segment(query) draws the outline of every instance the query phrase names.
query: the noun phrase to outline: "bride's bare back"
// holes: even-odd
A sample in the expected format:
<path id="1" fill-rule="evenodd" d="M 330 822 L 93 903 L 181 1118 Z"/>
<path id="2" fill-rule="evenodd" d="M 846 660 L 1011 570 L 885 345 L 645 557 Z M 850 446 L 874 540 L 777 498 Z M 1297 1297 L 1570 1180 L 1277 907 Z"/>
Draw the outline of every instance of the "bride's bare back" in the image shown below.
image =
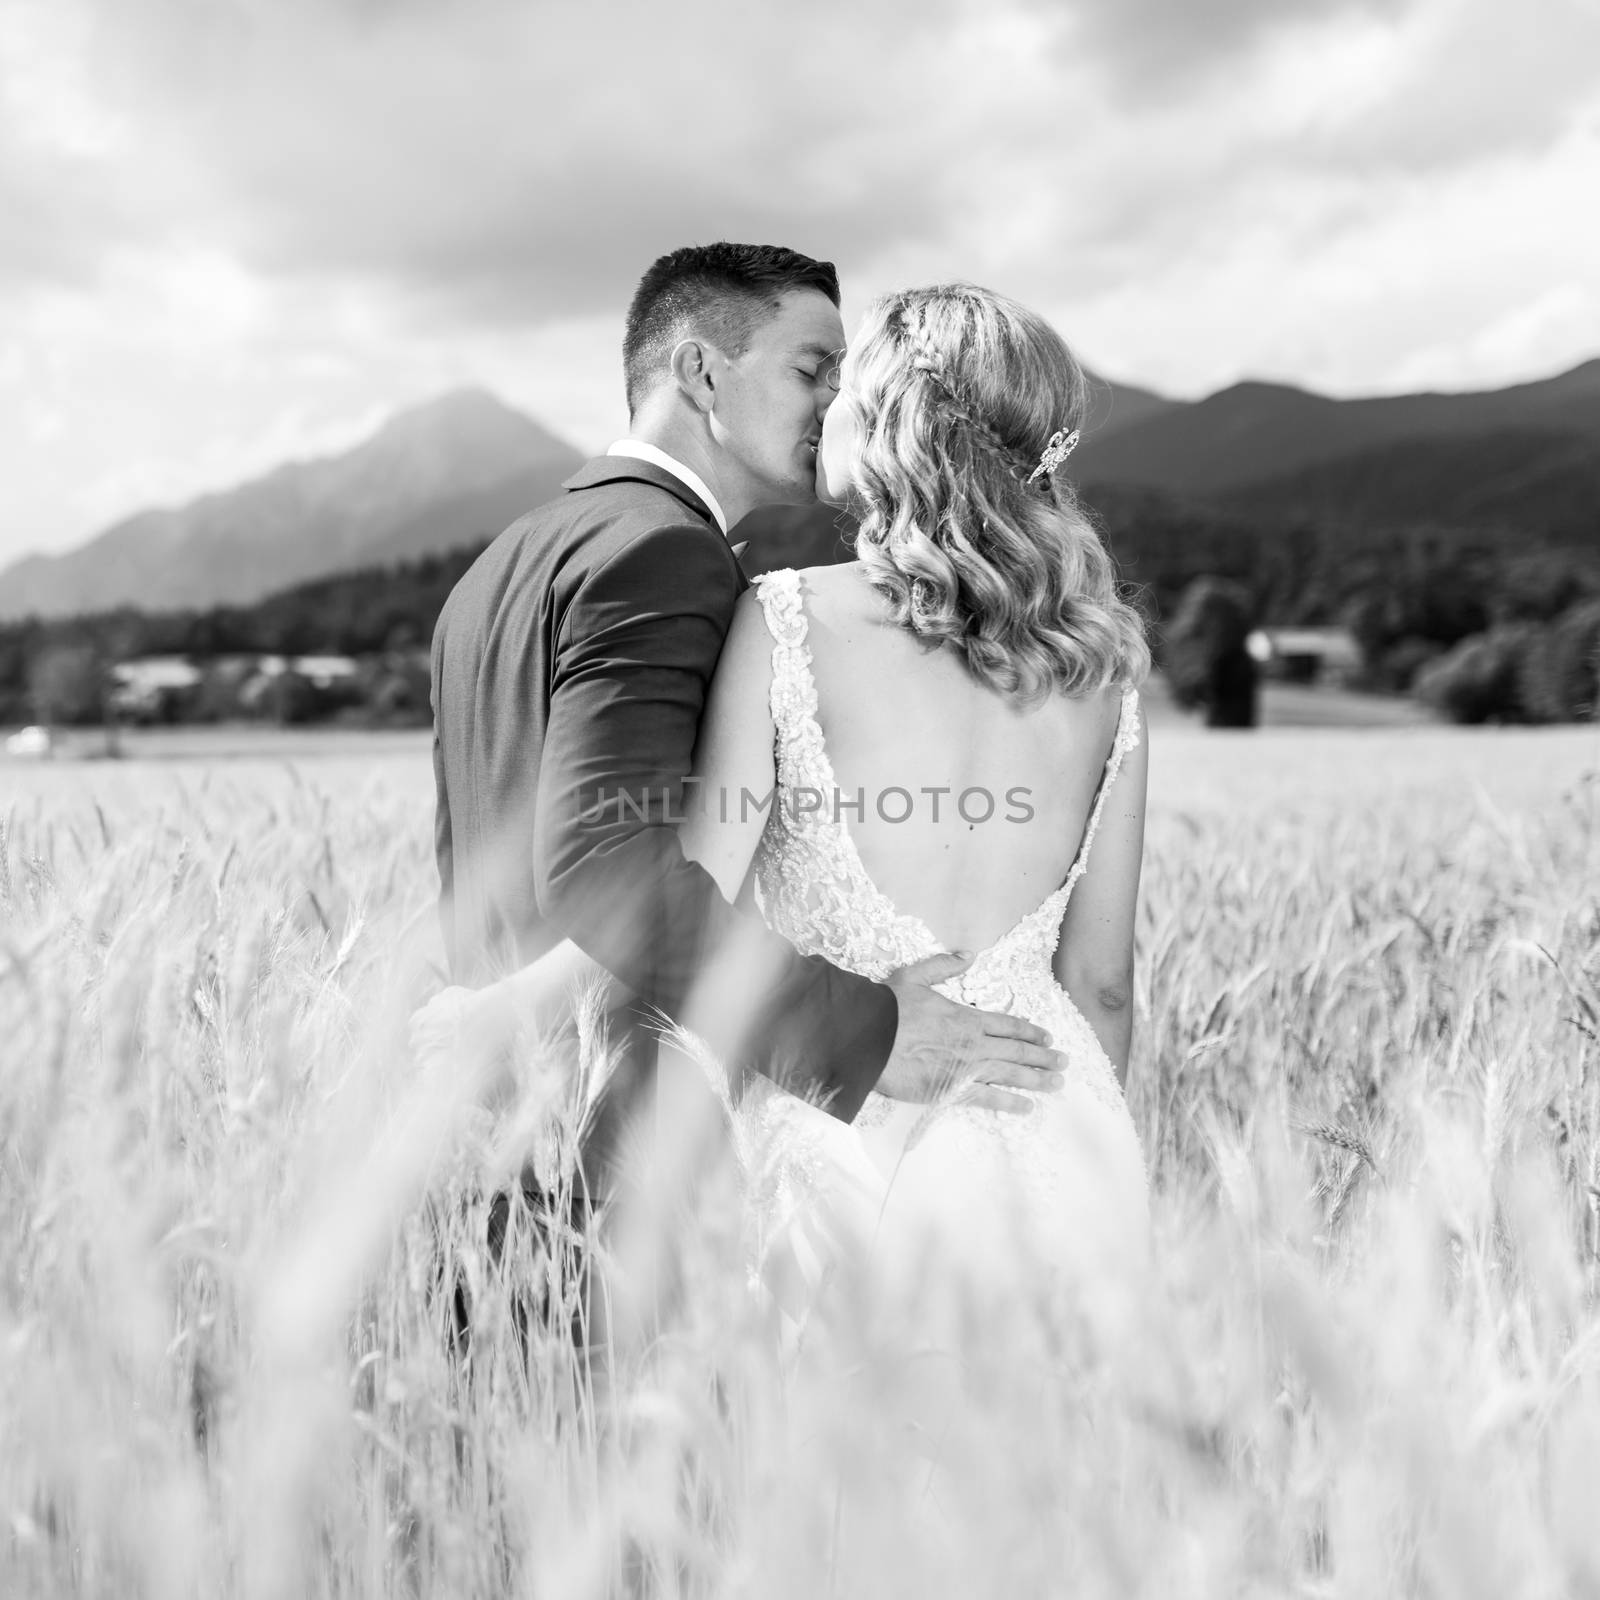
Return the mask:
<path id="1" fill-rule="evenodd" d="M 1056 694 L 1025 710 L 977 682 L 949 647 L 930 650 L 886 618 L 886 606 L 856 564 L 770 578 L 741 599 L 711 689 L 695 759 L 699 795 L 680 834 L 686 856 L 703 864 L 726 896 L 734 897 L 767 838 L 810 854 L 813 833 L 837 839 L 842 822 L 850 849 L 831 863 L 847 881 L 852 858 L 882 902 L 873 914 L 912 920 L 889 944 L 916 943 L 915 961 L 941 948 L 975 954 L 998 949 L 1070 877 L 1127 699 L 1117 689 L 1076 697 Z M 1145 754 L 1135 702 L 1118 776 L 1107 788 L 1093 844 L 1064 906 L 1051 966 L 1120 1073 L 1127 1063 L 1136 905 L 1142 852 Z M 802 641 L 803 662 L 778 678 L 786 644 Z M 743 803 L 770 793 L 783 812 Z M 789 776 L 773 789 L 782 774 L 776 743 L 788 751 Z M 787 701 L 814 695 L 816 715 Z M 918 927 L 934 943 L 926 949 L 909 934 Z M 796 885 L 805 900 L 821 881 Z M 868 901 L 858 880 L 847 892 Z"/>
<path id="2" fill-rule="evenodd" d="M 884 603 L 857 563 L 804 571 L 809 643 L 822 727 L 840 791 L 839 806 L 870 878 L 901 911 L 921 918 L 950 948 L 981 950 L 998 939 L 1064 881 L 1072 865 L 1115 732 L 1122 694 L 1115 688 L 1076 698 L 1057 694 L 1024 709 L 974 679 L 951 649 L 926 650 L 908 631 L 884 621 Z"/>

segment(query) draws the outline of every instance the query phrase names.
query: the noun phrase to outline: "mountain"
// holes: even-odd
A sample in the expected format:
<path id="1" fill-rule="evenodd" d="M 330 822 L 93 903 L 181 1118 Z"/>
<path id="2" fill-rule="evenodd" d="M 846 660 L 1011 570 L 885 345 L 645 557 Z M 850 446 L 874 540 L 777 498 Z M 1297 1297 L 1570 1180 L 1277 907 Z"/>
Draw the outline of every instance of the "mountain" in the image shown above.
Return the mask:
<path id="1" fill-rule="evenodd" d="M 1172 399 L 1136 385 L 1113 382 L 1090 372 L 1092 397 L 1088 418 L 1084 425 L 1082 450 L 1091 451 L 1102 442 L 1153 418 L 1186 408 L 1191 403 Z"/>
<path id="2" fill-rule="evenodd" d="M 365 442 L 342 455 L 285 465 L 237 489 L 205 496 L 181 508 L 142 512 L 113 526 L 85 545 L 61 555 L 27 557 L 0 573 L 0 619 L 29 615 L 56 616 L 131 606 L 154 610 L 249 603 L 277 590 L 331 573 L 404 559 L 491 538 L 523 512 L 551 497 L 583 458 L 580 452 L 482 390 L 461 390 L 396 415 Z"/>
<path id="3" fill-rule="evenodd" d="M 1119 556 L 1128 562 L 1151 541 L 1138 531 L 1138 505 L 1170 532 L 1175 552 L 1202 529 L 1232 549 L 1250 524 L 1268 533 L 1294 518 L 1381 528 L 1406 523 L 1526 529 L 1566 541 L 1591 539 L 1600 527 L 1600 358 L 1553 378 L 1494 391 L 1337 400 L 1284 385 L 1245 381 L 1195 403 L 1099 378 L 1073 473 L 1091 505 L 1112 508 Z M 286 465 L 248 484 L 177 509 L 144 511 L 63 556 L 25 558 L 0 573 L 0 621 L 29 615 L 65 616 L 129 606 L 161 611 L 243 603 L 327 575 L 407 560 L 490 539 L 524 511 L 551 497 L 582 458 L 579 452 L 484 391 L 468 389 L 401 413 L 360 446 L 340 456 Z M 753 540 L 746 566 L 809 565 L 840 559 L 847 549 L 831 508 L 762 509 L 742 523 L 738 537 Z M 1162 566 L 1195 566 L 1194 550 Z"/>
<path id="4" fill-rule="evenodd" d="M 1299 517 L 1372 524 L 1534 530 L 1567 541 L 1584 541 L 1600 552 L 1600 442 L 1580 434 L 1533 428 L 1509 428 L 1492 433 L 1403 439 L 1250 483 L 1217 496 L 1218 503 L 1267 521 Z"/>
<path id="5" fill-rule="evenodd" d="M 824 565 L 849 559 L 852 528 L 849 518 L 833 507 L 816 505 L 759 507 L 740 523 L 733 537 L 750 543 L 741 564 L 751 576 L 778 568 Z M 1090 371 L 1091 404 L 1083 429 L 1083 441 L 1073 456 L 1074 463 L 1092 457 L 1099 444 L 1149 420 L 1186 407 L 1190 402 L 1173 400 L 1138 386 L 1112 381 Z"/>
<path id="6" fill-rule="evenodd" d="M 1600 450 L 1600 358 L 1559 376 L 1494 391 L 1336 400 L 1285 385 L 1243 381 L 1194 404 L 1161 407 L 1100 437 L 1086 437 L 1081 474 L 1088 486 L 1105 483 L 1152 489 L 1183 496 L 1210 497 L 1407 441 L 1482 439 L 1507 430 L 1532 430 L 1567 436 Z"/>

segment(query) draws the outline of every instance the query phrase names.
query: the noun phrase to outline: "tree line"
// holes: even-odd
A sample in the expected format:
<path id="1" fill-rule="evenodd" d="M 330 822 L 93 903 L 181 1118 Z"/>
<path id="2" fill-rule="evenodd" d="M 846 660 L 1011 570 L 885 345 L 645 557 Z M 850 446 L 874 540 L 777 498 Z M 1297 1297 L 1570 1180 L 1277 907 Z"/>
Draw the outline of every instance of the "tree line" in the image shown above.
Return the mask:
<path id="1" fill-rule="evenodd" d="M 1103 486 L 1085 495 L 1106 542 L 1154 624 L 1157 660 L 1196 682 L 1227 679 L 1229 667 L 1210 658 L 1238 652 L 1249 628 L 1272 624 L 1347 627 L 1361 650 L 1364 688 L 1416 694 L 1456 721 L 1593 719 L 1600 696 L 1600 524 L 1592 536 L 1500 527 L 1378 526 L 1306 514 L 1271 517 Z M 287 721 L 337 714 L 351 720 L 426 721 L 426 649 L 442 603 L 483 545 L 475 544 L 388 567 L 342 574 L 281 591 L 255 604 L 157 613 L 127 609 L 64 619 L 31 619 L 0 626 L 0 723 L 100 721 L 110 667 L 138 657 L 183 655 L 204 668 L 200 692 L 177 699 L 174 715 L 209 719 L 240 714 L 236 672 L 217 665 L 252 657 L 330 654 L 356 658 L 361 670 L 335 690 L 317 689 L 290 674 L 245 710 Z M 848 557 L 847 528 L 833 511 L 789 509 L 754 515 L 735 535 L 753 537 L 746 566 L 810 565 Z M 1185 594 L 1201 578 L 1209 584 L 1189 605 L 1185 622 Z"/>
<path id="2" fill-rule="evenodd" d="M 1311 514 L 1266 517 L 1105 487 L 1090 494 L 1093 508 L 1123 576 L 1142 588 L 1157 626 L 1158 657 L 1198 683 L 1217 674 L 1216 659 L 1237 659 L 1250 628 L 1269 625 L 1348 628 L 1362 655 L 1359 686 L 1381 692 L 1414 694 L 1452 721 L 1593 721 L 1600 705 L 1600 512 L 1592 529 L 1368 523 Z"/>
<path id="3" fill-rule="evenodd" d="M 202 668 L 201 682 L 190 692 L 172 698 L 168 713 L 177 720 L 221 720 L 247 713 L 291 723 L 338 715 L 352 721 L 419 723 L 428 721 L 427 650 L 435 620 L 452 588 L 483 547 L 481 543 L 387 567 L 350 572 L 285 589 L 251 605 L 150 613 L 130 608 L 60 619 L 31 618 L 0 626 L 0 723 L 93 724 L 105 719 L 115 664 L 152 656 L 184 656 Z M 350 656 L 359 668 L 349 681 L 321 688 L 293 670 L 277 674 L 269 690 L 249 705 L 240 700 L 245 665 L 259 657 Z"/>

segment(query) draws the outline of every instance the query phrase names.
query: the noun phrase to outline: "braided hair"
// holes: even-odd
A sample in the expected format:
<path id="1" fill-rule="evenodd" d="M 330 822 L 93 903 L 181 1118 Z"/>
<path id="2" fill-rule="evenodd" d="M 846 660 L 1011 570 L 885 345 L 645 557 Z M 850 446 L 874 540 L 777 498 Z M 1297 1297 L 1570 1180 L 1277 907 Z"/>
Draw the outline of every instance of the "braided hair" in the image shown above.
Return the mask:
<path id="1" fill-rule="evenodd" d="M 957 382 L 942 364 L 939 351 L 926 325 L 924 307 L 908 307 L 902 314 L 902 326 L 913 354 L 911 364 L 914 370 L 926 375 L 941 393 L 944 408 L 952 420 L 972 433 L 976 440 L 1000 457 L 1012 457 L 1015 453 L 994 426 L 963 402 Z"/>
<path id="2" fill-rule="evenodd" d="M 953 284 L 892 294 L 875 303 L 846 361 L 840 401 L 856 408 L 863 426 L 852 482 L 862 516 L 855 551 L 889 607 L 891 619 L 930 645 L 954 647 L 977 679 L 1021 701 L 1142 681 L 1150 666 L 1143 619 L 1120 590 L 1109 556 L 1061 471 L 1040 471 L 1042 458 L 1062 429 L 1077 426 L 1088 403 L 1084 371 L 1047 323 L 1015 302 L 972 284 Z"/>

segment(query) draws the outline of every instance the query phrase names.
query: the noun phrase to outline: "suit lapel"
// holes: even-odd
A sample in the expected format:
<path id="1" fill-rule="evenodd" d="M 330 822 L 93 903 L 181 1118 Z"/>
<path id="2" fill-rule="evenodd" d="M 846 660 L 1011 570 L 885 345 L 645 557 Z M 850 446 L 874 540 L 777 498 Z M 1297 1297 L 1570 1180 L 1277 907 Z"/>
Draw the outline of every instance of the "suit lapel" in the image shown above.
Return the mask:
<path id="1" fill-rule="evenodd" d="M 667 491 L 704 521 L 719 539 L 723 536 L 710 509 L 698 495 L 672 473 L 652 462 L 625 456 L 605 456 L 592 459 L 564 482 L 562 487 L 569 491 L 579 491 L 615 482 L 643 482 Z M 750 541 L 741 541 L 730 546 L 739 576 L 739 589 L 741 593 L 751 585 L 744 568 L 742 559 Z"/>
<path id="2" fill-rule="evenodd" d="M 581 490 L 621 481 L 644 482 L 668 492 L 710 525 L 721 536 L 711 510 L 697 494 L 672 473 L 652 462 L 625 456 L 604 456 L 592 459 L 563 483 L 562 488 L 571 491 Z"/>

